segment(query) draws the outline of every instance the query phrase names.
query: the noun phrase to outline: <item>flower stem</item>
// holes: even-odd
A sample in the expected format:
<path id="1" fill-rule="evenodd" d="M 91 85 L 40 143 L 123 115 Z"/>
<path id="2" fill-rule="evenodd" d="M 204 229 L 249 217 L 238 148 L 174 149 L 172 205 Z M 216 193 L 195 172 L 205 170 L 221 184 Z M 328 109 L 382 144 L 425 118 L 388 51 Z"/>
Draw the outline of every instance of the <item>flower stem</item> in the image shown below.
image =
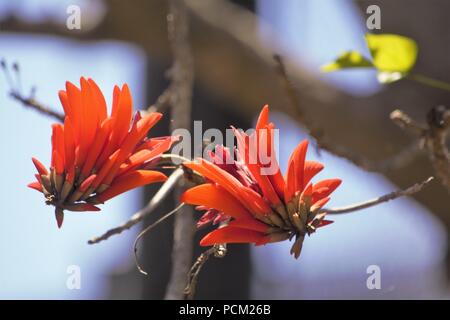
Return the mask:
<path id="1" fill-rule="evenodd" d="M 408 75 L 408 78 L 419 83 L 432 87 L 443 90 L 448 91 L 450 91 L 450 83 L 449 83 L 435 79 L 419 74 L 412 74 Z"/>

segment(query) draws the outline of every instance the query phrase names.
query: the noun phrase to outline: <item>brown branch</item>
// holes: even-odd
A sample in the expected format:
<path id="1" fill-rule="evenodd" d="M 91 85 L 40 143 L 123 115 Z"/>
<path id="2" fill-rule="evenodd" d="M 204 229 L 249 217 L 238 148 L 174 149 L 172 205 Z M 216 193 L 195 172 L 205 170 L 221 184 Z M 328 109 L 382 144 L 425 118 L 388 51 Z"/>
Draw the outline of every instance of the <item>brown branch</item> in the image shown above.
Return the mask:
<path id="1" fill-rule="evenodd" d="M 5 76 L 7 84 L 9 85 L 10 89 L 9 93 L 10 97 L 19 102 L 26 107 L 33 109 L 44 115 L 49 116 L 54 118 L 60 122 L 64 122 L 64 115 L 58 112 L 53 110 L 34 99 L 34 95 L 35 87 L 32 88 L 28 97 L 22 94 L 22 88 L 20 78 L 20 71 L 19 64 L 15 62 L 10 67 L 5 59 L 0 59 L 0 66 Z"/>
<path id="2" fill-rule="evenodd" d="M 393 200 L 404 196 L 408 196 L 416 193 L 420 191 L 430 182 L 435 178 L 430 177 L 429 178 L 421 182 L 415 184 L 403 190 L 398 190 L 382 196 L 365 202 L 352 205 L 344 207 L 327 209 L 327 208 L 322 209 L 318 212 L 323 212 L 329 214 L 341 214 L 353 212 L 357 211 L 371 207 Z"/>
<path id="3" fill-rule="evenodd" d="M 23 96 L 18 92 L 14 91 L 10 91 L 10 96 L 17 101 L 21 102 L 25 107 L 28 107 L 35 110 L 44 115 L 49 116 L 55 119 L 60 122 L 64 122 L 64 115 L 58 112 L 53 110 L 46 106 L 38 102 L 38 101 L 31 97 L 27 98 Z"/>
<path id="4" fill-rule="evenodd" d="M 390 157 L 382 161 L 374 161 L 349 150 L 346 148 L 328 140 L 325 136 L 325 131 L 304 115 L 302 109 L 301 101 L 299 98 L 293 83 L 289 78 L 283 58 L 279 54 L 275 54 L 274 58 L 276 65 L 275 69 L 279 75 L 289 103 L 292 113 L 296 115 L 302 126 L 310 136 L 314 138 L 316 142 L 317 151 L 325 150 L 333 154 L 346 159 L 358 166 L 369 171 L 385 172 L 395 170 L 404 167 L 416 157 L 420 150 L 416 142 Z"/>
<path id="5" fill-rule="evenodd" d="M 191 129 L 191 107 L 193 86 L 194 70 L 193 61 L 189 39 L 189 19 L 184 2 L 180 0 L 171 0 L 169 3 L 169 13 L 167 16 L 168 35 L 173 55 L 174 62 L 170 72 L 172 82 L 170 99 L 172 123 L 171 124 L 171 131 L 181 128 Z M 185 207 L 181 209 L 180 214 L 176 216 L 174 224 L 174 234 L 172 254 L 172 267 L 170 279 L 164 299 L 183 299 L 184 282 L 188 273 L 192 258 L 195 227 L 193 216 L 193 212 L 191 207 Z M 184 186 L 180 183 L 176 188 L 174 194 L 177 202 L 179 198 L 184 190 Z"/>
<path id="6" fill-rule="evenodd" d="M 168 179 L 161 187 L 145 207 L 133 215 L 128 221 L 123 224 L 119 226 L 109 230 L 102 235 L 94 238 L 88 241 L 88 244 L 95 244 L 107 239 L 112 236 L 120 233 L 124 231 L 129 229 L 135 225 L 140 222 L 154 211 L 170 193 L 175 186 L 182 177 L 184 172 L 182 168 L 178 168 L 170 175 Z"/>
<path id="7" fill-rule="evenodd" d="M 401 128 L 412 133 L 417 136 L 423 136 L 426 132 L 427 128 L 421 125 L 417 122 L 411 118 L 401 110 L 394 110 L 390 115 L 391 120 L 397 125 Z"/>
<path id="8" fill-rule="evenodd" d="M 192 266 L 188 274 L 187 284 L 184 290 L 185 298 L 189 300 L 193 300 L 196 290 L 196 286 L 198 281 L 198 277 L 204 264 L 208 261 L 209 257 L 212 255 L 217 258 L 222 258 L 226 255 L 227 251 L 226 244 L 217 244 L 212 247 L 204 252 L 200 255 Z"/>
<path id="9" fill-rule="evenodd" d="M 423 126 L 408 116 L 407 114 L 400 110 L 396 110 L 391 113 L 391 120 L 401 128 L 413 134 L 415 137 L 420 139 L 422 147 L 426 152 L 432 164 L 437 176 L 441 182 L 447 189 L 450 193 L 450 153 L 447 144 L 447 139 L 450 129 L 450 108 L 443 106 L 439 106 L 429 110 L 427 117 L 427 126 Z"/>

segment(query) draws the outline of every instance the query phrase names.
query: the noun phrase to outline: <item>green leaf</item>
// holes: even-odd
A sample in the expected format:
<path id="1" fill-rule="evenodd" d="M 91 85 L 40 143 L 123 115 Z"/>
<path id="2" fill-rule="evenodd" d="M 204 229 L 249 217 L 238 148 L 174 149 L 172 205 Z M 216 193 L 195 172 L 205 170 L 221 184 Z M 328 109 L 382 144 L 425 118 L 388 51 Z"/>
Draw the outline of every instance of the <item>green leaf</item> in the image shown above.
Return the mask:
<path id="1" fill-rule="evenodd" d="M 322 66 L 321 69 L 324 72 L 330 72 L 350 68 L 373 67 L 373 64 L 367 59 L 358 52 L 356 51 L 346 51 L 339 56 L 335 61 L 328 64 Z"/>
<path id="2" fill-rule="evenodd" d="M 407 37 L 391 34 L 381 34 L 377 35 L 373 34 L 366 34 L 366 40 L 372 56 L 373 63 L 380 72 L 386 72 L 401 73 L 403 78 L 414 66 L 417 58 L 418 50 L 417 44 L 414 40 Z"/>

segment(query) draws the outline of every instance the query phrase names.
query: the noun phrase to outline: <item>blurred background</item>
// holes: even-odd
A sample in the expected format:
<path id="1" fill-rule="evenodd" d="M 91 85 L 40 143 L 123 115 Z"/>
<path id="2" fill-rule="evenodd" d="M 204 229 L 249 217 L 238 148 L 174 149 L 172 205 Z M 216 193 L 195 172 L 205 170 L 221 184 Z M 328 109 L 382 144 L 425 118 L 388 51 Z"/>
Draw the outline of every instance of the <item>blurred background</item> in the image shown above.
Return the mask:
<path id="1" fill-rule="evenodd" d="M 450 24 L 447 15 L 450 3 L 444 0 L 400 0 L 396 1 L 308 0 L 192 0 L 187 2 L 191 20 L 191 41 L 195 62 L 195 85 L 192 119 L 203 121 L 203 128 L 251 127 L 261 107 L 268 102 L 271 106 L 272 120 L 280 129 L 279 161 L 284 172 L 290 152 L 307 135 L 296 112 L 292 111 L 276 70 L 272 55 L 278 53 L 285 57 L 291 78 L 299 96 L 303 112 L 334 143 L 374 162 L 390 158 L 414 141 L 390 122 L 389 113 L 398 107 L 423 122 L 429 109 L 439 104 L 448 104 L 448 93 L 405 81 L 386 86 L 378 85 L 374 71 L 363 70 L 324 74 L 319 73 L 319 66 L 332 60 L 341 52 L 353 49 L 367 53 L 364 38 L 368 6 L 374 4 L 381 8 L 381 32 L 401 34 L 416 39 L 420 49 L 416 70 L 449 82 Z M 34 169 L 30 158 L 35 155 L 45 163 L 50 161 L 50 137 L 52 120 L 27 109 L 9 97 L 10 85 L 2 73 L 0 77 L 0 144 L 2 148 L 0 190 L 0 299 L 162 299 L 169 277 L 172 240 L 172 221 L 168 221 L 146 237 L 141 251 L 143 264 L 151 275 L 146 278 L 135 269 L 132 246 L 139 227 L 96 245 L 88 245 L 87 240 L 124 221 L 145 204 L 156 189 L 136 190 L 104 205 L 100 213 L 67 214 L 63 229 L 57 230 L 51 208 L 45 206 L 41 195 L 25 186 L 33 180 Z M 306 239 L 301 258 L 295 261 L 289 254 L 290 244 L 286 242 L 257 248 L 231 244 L 226 259 L 213 259 L 207 263 L 200 277 L 197 299 L 348 299 L 449 298 L 450 257 L 447 243 L 450 230 L 450 196 L 437 181 L 413 198 L 405 198 L 352 214 L 333 217 L 336 222 Z M 153 103 L 168 83 L 164 73 L 172 64 L 166 29 L 167 2 L 162 0 L 103 0 L 0 0 L 0 58 L 20 64 L 20 85 L 25 93 L 35 84 L 37 100 L 62 111 L 56 94 L 67 80 L 77 83 L 80 75 L 96 79 L 110 104 L 114 84 L 129 83 L 136 108 L 144 108 Z M 331 206 L 341 206 L 366 200 L 412 184 L 434 174 L 426 155 L 415 155 L 400 168 L 370 172 L 324 151 L 319 155 L 311 148 L 307 157 L 327 165 L 319 177 L 340 177 L 345 182 L 332 196 Z M 381 272 L 381 290 L 369 290 L 366 285 L 368 266 L 379 265 Z M 65 26 L 70 4 L 81 8 L 81 30 L 70 30 Z M 67 289 L 68 267 L 78 265 L 81 271 L 81 290 Z M 174 206 L 173 201 L 168 201 L 145 224 L 151 223 Z M 168 134 L 167 116 L 151 134 Z M 203 250 L 196 246 L 195 257 Z"/>

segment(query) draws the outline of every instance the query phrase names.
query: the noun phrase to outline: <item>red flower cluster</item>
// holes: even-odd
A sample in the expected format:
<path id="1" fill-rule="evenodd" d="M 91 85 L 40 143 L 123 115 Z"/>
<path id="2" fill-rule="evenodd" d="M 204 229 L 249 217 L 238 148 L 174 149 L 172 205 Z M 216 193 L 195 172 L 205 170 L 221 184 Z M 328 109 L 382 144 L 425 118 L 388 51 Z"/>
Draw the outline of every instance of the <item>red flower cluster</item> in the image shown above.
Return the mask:
<path id="1" fill-rule="evenodd" d="M 162 115 L 155 112 L 142 115 L 138 112 L 132 117 L 132 98 L 127 84 L 121 88 L 114 86 L 111 116 L 107 116 L 107 106 L 103 95 L 96 83 L 91 79 L 80 78 L 81 89 L 67 81 L 65 91 L 60 91 L 59 95 L 65 114 L 64 124 L 52 124 L 52 156 L 49 170 L 35 158 L 32 159 L 38 173 L 35 181 L 28 186 L 43 193 L 47 204 L 55 206 L 55 213 L 58 227 L 62 226 L 64 210 L 75 211 L 100 211 L 94 204 L 100 204 L 124 192 L 137 187 L 152 183 L 165 181 L 168 177 L 157 171 L 145 170 L 150 161 L 154 160 L 170 148 L 177 139 L 172 137 L 147 138 L 147 133 L 160 119 Z"/>
<path id="2" fill-rule="evenodd" d="M 303 140 L 296 148 L 290 157 L 286 177 L 282 176 L 275 156 L 273 142 L 274 124 L 269 122 L 269 108 L 265 105 L 258 119 L 255 132 L 251 136 L 234 129 L 238 144 L 236 152 L 238 160 L 234 161 L 231 157 L 229 150 L 220 146 L 210 153 L 211 162 L 205 159 L 184 163 L 185 166 L 197 172 L 206 179 L 207 183 L 189 189 L 182 196 L 180 200 L 188 204 L 197 205 L 199 210 L 209 210 L 200 220 L 199 226 L 211 222 L 227 221 L 225 225 L 209 233 L 201 240 L 200 245 L 207 246 L 223 243 L 252 243 L 259 245 L 296 238 L 290 252 L 298 259 L 305 235 L 313 233 L 318 228 L 332 222 L 324 219 L 326 213 L 318 213 L 329 199 L 329 195 L 340 185 L 341 179 L 322 180 L 314 184 L 310 180 L 323 169 L 323 165 L 317 162 L 305 160 L 308 142 Z M 270 161 L 262 161 L 262 154 Z"/>

